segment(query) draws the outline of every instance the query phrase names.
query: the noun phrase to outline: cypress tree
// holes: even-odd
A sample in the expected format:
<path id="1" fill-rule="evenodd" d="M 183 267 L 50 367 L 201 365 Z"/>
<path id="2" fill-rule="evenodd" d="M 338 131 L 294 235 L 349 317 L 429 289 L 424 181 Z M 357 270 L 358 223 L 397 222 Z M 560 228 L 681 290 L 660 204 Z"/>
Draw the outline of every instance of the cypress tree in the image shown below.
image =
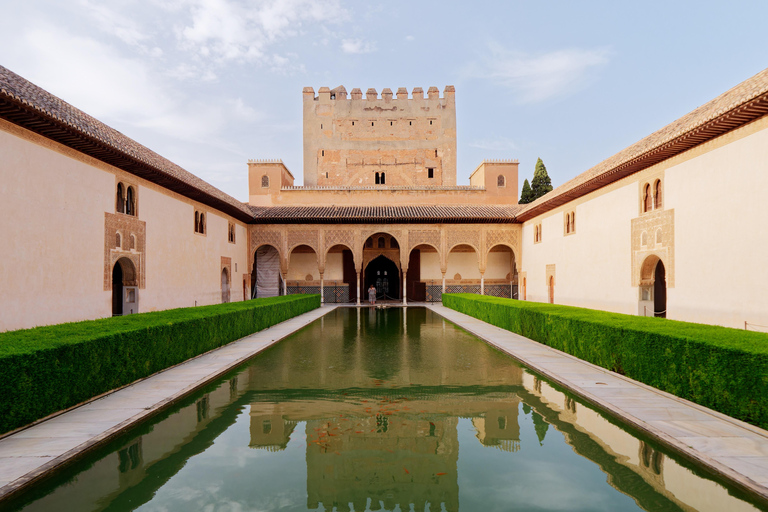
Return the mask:
<path id="1" fill-rule="evenodd" d="M 523 185 L 520 199 L 519 204 L 527 204 L 533 201 L 533 194 L 528 180 L 526 178 Z"/>
<path id="2" fill-rule="evenodd" d="M 534 176 L 531 183 L 532 194 L 534 200 L 553 190 L 550 178 L 547 173 L 546 167 L 540 157 L 538 159 L 535 167 Z"/>

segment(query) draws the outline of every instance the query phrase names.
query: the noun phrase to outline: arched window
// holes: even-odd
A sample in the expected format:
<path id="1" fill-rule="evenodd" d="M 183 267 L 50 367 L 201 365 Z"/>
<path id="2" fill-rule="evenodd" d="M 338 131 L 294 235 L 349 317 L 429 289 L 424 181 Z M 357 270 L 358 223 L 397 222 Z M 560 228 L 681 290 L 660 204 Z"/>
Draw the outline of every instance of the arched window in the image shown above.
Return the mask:
<path id="1" fill-rule="evenodd" d="M 117 187 L 116 198 L 116 211 L 119 213 L 125 213 L 125 195 L 124 188 L 122 183 L 118 183 Z"/>
<path id="2" fill-rule="evenodd" d="M 229 223 L 228 228 L 228 241 L 231 243 L 235 243 L 235 227 L 233 223 Z"/>
<path id="3" fill-rule="evenodd" d="M 571 228 L 570 213 L 569 213 L 567 214 L 566 215 L 566 234 L 570 233 L 571 232 Z"/>
<path id="4" fill-rule="evenodd" d="M 385 248 L 385 241 L 384 237 L 379 237 L 377 243 L 377 247 L 380 248 Z"/>
<path id="5" fill-rule="evenodd" d="M 136 239 L 134 235 L 132 233 L 129 237 L 129 245 L 128 249 L 131 250 L 137 249 L 136 248 Z"/>
<path id="6" fill-rule="evenodd" d="M 497 180 L 497 186 L 500 187 L 505 187 L 505 183 L 506 181 L 504 176 L 502 175 L 498 175 Z"/>
<path id="7" fill-rule="evenodd" d="M 399 245 L 397 241 L 393 236 L 390 240 L 390 248 L 397 249 L 395 248 L 399 248 Z"/>
<path id="8" fill-rule="evenodd" d="M 206 228 L 205 215 L 206 214 L 202 213 L 200 215 L 200 232 L 201 234 L 205 234 L 206 232 Z"/>
<path id="9" fill-rule="evenodd" d="M 571 232 L 575 232 L 575 212 L 571 212 Z"/>
<path id="10" fill-rule="evenodd" d="M 120 232 L 116 233 L 116 237 L 115 242 L 117 250 L 122 248 L 122 242 Z"/>
<path id="11" fill-rule="evenodd" d="M 659 210 L 662 206 L 662 193 L 661 180 L 657 180 L 655 183 L 655 195 L 654 208 Z"/>
<path id="12" fill-rule="evenodd" d="M 366 240 L 366 247 L 371 248 L 373 247 L 373 242 L 371 238 L 370 238 Z"/>
<path id="13" fill-rule="evenodd" d="M 267 175 L 263 175 L 261 179 L 261 184 L 262 188 L 269 188 L 270 184 L 269 176 Z"/>
<path id="14" fill-rule="evenodd" d="M 643 212 L 651 211 L 652 207 L 652 199 L 651 188 L 650 184 L 646 184 L 644 188 L 643 203 Z"/>
<path id="15" fill-rule="evenodd" d="M 377 171 L 375 174 L 375 184 L 380 184 L 380 175 Z"/>
<path id="16" fill-rule="evenodd" d="M 135 195 L 133 187 L 128 186 L 126 196 L 126 205 L 125 212 L 127 215 L 136 216 L 135 199 Z"/>
<path id="17" fill-rule="evenodd" d="M 200 231 L 200 213 L 197 211 L 195 211 L 195 220 L 194 231 L 195 233 L 199 233 Z"/>
<path id="18" fill-rule="evenodd" d="M 385 174 L 383 171 L 380 176 L 380 181 L 383 186 L 386 182 L 385 181 Z"/>

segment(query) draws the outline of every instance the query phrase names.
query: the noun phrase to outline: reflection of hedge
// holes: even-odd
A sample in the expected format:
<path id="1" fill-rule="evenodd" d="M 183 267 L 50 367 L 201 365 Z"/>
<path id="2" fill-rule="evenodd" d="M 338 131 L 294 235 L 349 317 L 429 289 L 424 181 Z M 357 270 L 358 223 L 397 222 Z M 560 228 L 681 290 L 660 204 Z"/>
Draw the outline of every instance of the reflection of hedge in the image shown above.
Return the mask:
<path id="1" fill-rule="evenodd" d="M 465 294 L 443 295 L 445 306 L 552 347 L 652 386 L 764 428 L 768 428 L 768 334 L 650 317 L 633 316 L 581 308 Z"/>
<path id="2" fill-rule="evenodd" d="M 320 306 L 320 295 L 291 295 L 194 308 L 186 308 L 50 326 L 0 333 L 0 432 L 6 432 L 59 410 L 67 408 L 95 396 L 152 374 L 193 357 Z"/>

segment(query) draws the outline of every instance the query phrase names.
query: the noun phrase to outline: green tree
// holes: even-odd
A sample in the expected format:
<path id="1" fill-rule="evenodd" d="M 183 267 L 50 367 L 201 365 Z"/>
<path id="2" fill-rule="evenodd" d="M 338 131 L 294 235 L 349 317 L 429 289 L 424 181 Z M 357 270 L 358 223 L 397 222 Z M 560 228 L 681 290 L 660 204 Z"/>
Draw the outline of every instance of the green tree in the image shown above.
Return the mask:
<path id="1" fill-rule="evenodd" d="M 528 180 L 526 178 L 524 182 L 519 203 L 522 204 L 527 204 L 533 201 L 534 197 L 533 198 L 533 193 Z"/>
<path id="2" fill-rule="evenodd" d="M 536 434 L 541 445 L 542 445 L 549 427 L 549 424 L 545 421 L 543 417 L 534 411 L 532 418 Z"/>
<path id="3" fill-rule="evenodd" d="M 531 187 L 533 195 L 533 200 L 538 198 L 553 190 L 553 188 L 545 166 L 539 157 L 535 167 L 534 176 L 531 183 Z"/>

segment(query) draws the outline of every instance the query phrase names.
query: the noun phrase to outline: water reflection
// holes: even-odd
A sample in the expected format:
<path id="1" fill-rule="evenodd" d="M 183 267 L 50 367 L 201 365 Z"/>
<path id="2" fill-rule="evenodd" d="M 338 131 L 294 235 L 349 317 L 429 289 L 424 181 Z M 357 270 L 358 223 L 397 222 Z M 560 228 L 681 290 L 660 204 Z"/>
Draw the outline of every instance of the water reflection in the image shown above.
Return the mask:
<path id="1" fill-rule="evenodd" d="M 235 375 L 170 412 L 25 497 L 24 510 L 391 510 L 507 510 L 511 508 L 550 510 L 757 510 L 753 505 L 735 498 L 723 486 L 701 477 L 653 445 L 636 437 L 426 309 L 341 309 L 263 353 Z"/>

